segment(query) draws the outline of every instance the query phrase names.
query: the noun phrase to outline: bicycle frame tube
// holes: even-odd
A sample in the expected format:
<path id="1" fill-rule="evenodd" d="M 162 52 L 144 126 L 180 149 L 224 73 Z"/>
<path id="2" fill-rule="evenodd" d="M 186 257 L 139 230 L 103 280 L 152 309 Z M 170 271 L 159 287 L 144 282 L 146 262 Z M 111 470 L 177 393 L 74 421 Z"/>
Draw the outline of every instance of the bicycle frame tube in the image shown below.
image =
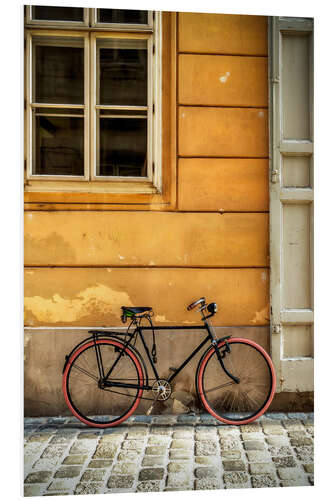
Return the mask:
<path id="1" fill-rule="evenodd" d="M 238 379 L 233 376 L 226 368 L 219 350 L 216 344 L 216 338 L 215 333 L 212 329 L 206 318 L 204 318 L 204 325 L 199 325 L 195 327 L 191 326 L 181 326 L 177 327 L 173 326 L 154 326 L 154 330 L 173 330 L 177 329 L 200 330 L 206 330 L 208 334 L 189 356 L 185 360 L 169 377 L 167 380 L 170 383 L 183 369 L 200 350 L 206 343 L 210 341 L 216 352 L 217 356 L 222 368 L 229 377 L 237 383 Z M 158 372 L 155 366 L 144 337 L 143 332 L 145 330 L 152 330 L 152 326 L 137 326 L 133 333 L 124 345 L 125 349 L 130 343 L 135 334 L 138 333 L 154 374 L 156 380 L 160 379 Z M 121 351 L 118 357 L 108 371 L 104 378 L 105 385 L 108 386 L 135 388 L 146 390 L 151 390 L 153 386 L 147 385 L 140 385 L 106 381 L 122 355 Z"/>

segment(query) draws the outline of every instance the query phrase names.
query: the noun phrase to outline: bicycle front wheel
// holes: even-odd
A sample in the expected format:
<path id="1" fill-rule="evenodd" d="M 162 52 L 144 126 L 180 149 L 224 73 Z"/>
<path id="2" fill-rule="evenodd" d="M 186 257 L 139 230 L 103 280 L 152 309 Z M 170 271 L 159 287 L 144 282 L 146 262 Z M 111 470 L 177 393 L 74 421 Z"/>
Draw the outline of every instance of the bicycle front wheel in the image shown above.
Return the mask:
<path id="1" fill-rule="evenodd" d="M 223 363 L 227 371 L 239 379 L 239 383 L 233 381 L 222 367 L 214 347 L 208 349 L 199 365 L 197 373 L 197 391 L 205 409 L 213 416 L 224 423 L 237 425 L 252 422 L 266 411 L 274 396 L 276 384 L 276 378 L 273 364 L 269 356 L 263 348 L 254 342 L 247 339 L 233 338 L 228 340 L 230 352 L 225 351 L 225 341 L 221 341 L 217 346 L 223 358 Z"/>
<path id="2" fill-rule="evenodd" d="M 63 375 L 63 392 L 67 405 L 74 416 L 89 426 L 104 428 L 118 425 L 130 416 L 138 406 L 143 390 L 138 387 L 143 385 L 143 372 L 141 364 L 137 357 L 129 347 L 124 349 L 124 344 L 114 339 L 102 339 L 96 341 L 100 354 L 100 364 L 103 368 L 105 376 L 112 365 L 114 367 L 107 381 L 114 382 L 119 386 L 103 387 L 100 383 L 100 371 L 97 359 L 96 349 L 94 341 L 88 342 L 75 351 L 68 362 Z M 131 385 L 136 387 L 126 387 L 126 384 Z"/>

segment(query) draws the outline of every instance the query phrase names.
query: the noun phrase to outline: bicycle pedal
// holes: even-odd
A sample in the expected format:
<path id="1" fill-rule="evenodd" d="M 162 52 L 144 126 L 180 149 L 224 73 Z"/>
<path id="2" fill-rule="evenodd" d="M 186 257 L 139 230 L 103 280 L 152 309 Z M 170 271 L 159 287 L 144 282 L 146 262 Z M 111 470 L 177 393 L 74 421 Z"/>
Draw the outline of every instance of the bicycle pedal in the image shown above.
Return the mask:
<path id="1" fill-rule="evenodd" d="M 170 371 L 175 372 L 177 371 L 177 368 L 170 366 L 169 369 Z"/>

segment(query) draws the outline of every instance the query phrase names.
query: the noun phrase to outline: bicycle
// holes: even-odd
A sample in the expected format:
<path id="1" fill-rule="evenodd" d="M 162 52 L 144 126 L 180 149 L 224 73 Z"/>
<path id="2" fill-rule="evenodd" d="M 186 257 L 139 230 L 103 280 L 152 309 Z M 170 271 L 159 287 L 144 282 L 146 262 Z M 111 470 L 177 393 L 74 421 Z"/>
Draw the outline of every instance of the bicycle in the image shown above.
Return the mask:
<path id="1" fill-rule="evenodd" d="M 273 364 L 269 356 L 261 346 L 250 340 L 229 335 L 218 339 L 210 320 L 217 312 L 217 304 L 213 302 L 207 305 L 204 296 L 189 305 L 186 310 L 198 309 L 204 324 L 195 326 L 154 326 L 152 322 L 153 311 L 151 307 L 129 307 L 123 306 L 121 320 L 125 323 L 131 320 L 126 332 L 90 330 L 91 336 L 78 343 L 65 358 L 62 387 L 66 403 L 73 415 L 88 426 L 103 428 L 119 425 L 133 414 L 142 399 L 150 399 L 154 402 L 167 400 L 172 394 L 171 382 L 208 341 L 210 344 L 199 360 L 195 377 L 197 394 L 204 408 L 214 417 L 223 423 L 237 425 L 250 423 L 263 414 L 269 406 L 274 396 L 276 385 L 276 377 Z M 167 379 L 161 379 L 155 366 L 157 362 L 156 351 L 155 330 L 206 329 L 207 335 L 178 368 L 170 367 L 171 374 Z M 139 336 L 155 377 L 149 379 L 146 363 L 135 345 Z M 144 337 L 146 330 L 152 330 L 153 344 L 150 352 Z M 153 398 L 143 397 L 143 391 L 152 391 Z M 112 405 L 113 416 L 102 414 Z M 147 320 L 150 326 L 142 326 L 143 320 Z M 97 404 L 99 413 L 95 415 Z"/>

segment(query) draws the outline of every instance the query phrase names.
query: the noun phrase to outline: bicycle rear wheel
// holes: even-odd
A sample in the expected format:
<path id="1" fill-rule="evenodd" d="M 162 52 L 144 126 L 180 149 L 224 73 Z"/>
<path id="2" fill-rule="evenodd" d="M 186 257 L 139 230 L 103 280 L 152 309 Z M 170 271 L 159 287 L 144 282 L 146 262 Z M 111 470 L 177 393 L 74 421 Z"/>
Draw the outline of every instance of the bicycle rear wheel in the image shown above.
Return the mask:
<path id="1" fill-rule="evenodd" d="M 67 364 L 63 376 L 63 391 L 66 402 L 72 414 L 87 425 L 100 428 L 115 426 L 127 419 L 137 409 L 143 390 L 137 387 L 108 387 L 102 388 L 99 383 L 100 379 L 100 374 L 96 355 L 95 342 L 91 341 L 83 345 L 74 352 Z M 95 341 L 100 351 L 102 363 L 105 376 L 111 366 L 115 363 L 115 367 L 107 380 L 111 382 L 130 384 L 138 386 L 143 384 L 143 372 L 141 364 L 137 357 L 129 347 L 124 349 L 124 344 L 114 339 L 103 339 Z"/>
<path id="2" fill-rule="evenodd" d="M 274 396 L 276 384 L 276 378 L 273 364 L 269 356 L 261 346 L 247 339 L 231 338 L 228 342 L 230 349 L 230 353 L 226 352 L 223 358 L 224 367 L 233 375 L 239 378 L 239 383 L 234 382 L 222 368 L 214 347 L 209 348 L 199 363 L 196 382 L 198 394 L 206 410 L 217 419 L 225 423 L 237 425 L 252 422 L 266 411 Z M 225 348 L 225 341 L 221 341 L 217 346 L 222 357 Z"/>

